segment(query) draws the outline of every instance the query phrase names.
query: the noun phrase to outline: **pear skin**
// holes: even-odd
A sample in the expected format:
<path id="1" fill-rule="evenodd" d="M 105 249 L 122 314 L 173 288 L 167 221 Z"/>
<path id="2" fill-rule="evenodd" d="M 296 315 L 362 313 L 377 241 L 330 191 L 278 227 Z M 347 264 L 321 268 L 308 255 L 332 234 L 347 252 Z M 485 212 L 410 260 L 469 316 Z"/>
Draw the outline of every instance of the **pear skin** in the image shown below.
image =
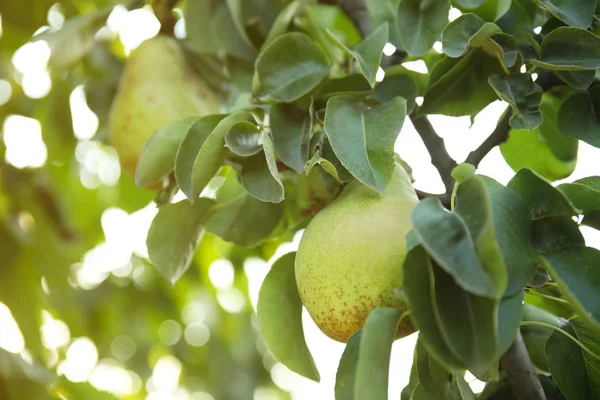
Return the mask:
<path id="1" fill-rule="evenodd" d="M 301 240 L 295 262 L 296 279 L 302 302 L 317 325 L 329 338 L 346 343 L 350 336 L 362 327 L 370 311 L 377 307 L 393 307 L 406 311 L 407 307 L 395 292 L 403 285 L 402 265 L 407 252 L 405 236 L 412 227 L 410 220 L 411 213 L 418 200 L 409 178 L 403 168 L 397 165 L 392 180 L 382 195 L 356 181 L 349 183 L 339 196 L 310 222 Z M 407 317 L 400 322 L 397 337 L 403 337 L 415 331 Z"/>
<path id="2" fill-rule="evenodd" d="M 183 52 L 174 38 L 163 35 L 159 35 L 142 43 L 132 54 L 128 60 L 116 95 L 111 107 L 109 121 L 110 139 L 120 157 L 122 168 L 133 177 L 139 157 L 147 141 L 160 129 L 168 124 L 189 116 L 202 116 L 219 112 L 219 102 L 207 85 L 196 75 L 188 65 Z"/>

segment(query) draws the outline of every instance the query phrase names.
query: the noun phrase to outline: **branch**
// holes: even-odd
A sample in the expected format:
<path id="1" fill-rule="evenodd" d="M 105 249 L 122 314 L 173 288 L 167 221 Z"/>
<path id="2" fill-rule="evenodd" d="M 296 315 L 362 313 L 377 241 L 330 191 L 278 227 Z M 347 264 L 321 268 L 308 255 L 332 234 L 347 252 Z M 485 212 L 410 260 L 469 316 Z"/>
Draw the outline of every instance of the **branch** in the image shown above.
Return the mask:
<path id="1" fill-rule="evenodd" d="M 365 0 L 339 0 L 339 4 L 344 11 L 352 21 L 359 31 L 362 37 L 364 38 L 371 34 L 374 28 L 372 20 L 367 9 Z"/>
<path id="2" fill-rule="evenodd" d="M 500 366 L 505 372 L 517 400 L 547 400 L 544 392 L 526 348 L 520 331 L 517 331 L 517 335 L 514 342 L 506 353 L 500 358 Z"/>
<path id="3" fill-rule="evenodd" d="M 510 117 L 512 116 L 512 108 L 508 107 L 506 111 L 494 130 L 484 142 L 476 149 L 469 154 L 465 161 L 477 167 L 486 155 L 496 146 L 508 140 L 508 134 L 511 128 L 509 124 Z"/>
<path id="4" fill-rule="evenodd" d="M 416 117 L 412 113 L 410 117 L 417 132 L 423 141 L 430 155 L 432 164 L 436 167 L 444 184 L 446 191 L 441 197 L 442 203 L 448 203 L 454 186 L 454 180 L 451 175 L 452 170 L 457 166 L 456 161 L 450 157 L 447 151 L 443 140 L 436 132 L 426 116 Z"/>

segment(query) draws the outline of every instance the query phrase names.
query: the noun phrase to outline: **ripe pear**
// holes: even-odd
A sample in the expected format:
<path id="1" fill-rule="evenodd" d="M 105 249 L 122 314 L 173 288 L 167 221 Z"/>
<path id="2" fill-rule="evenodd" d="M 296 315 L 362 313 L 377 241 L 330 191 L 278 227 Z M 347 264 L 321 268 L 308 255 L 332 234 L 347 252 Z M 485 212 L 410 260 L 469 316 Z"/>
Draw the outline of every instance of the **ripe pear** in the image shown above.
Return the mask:
<path id="1" fill-rule="evenodd" d="M 109 119 L 110 138 L 119 155 L 123 169 L 133 177 L 139 157 L 147 141 L 163 126 L 189 116 L 202 116 L 219 112 L 219 103 L 213 92 L 209 88 L 193 71 L 188 65 L 183 52 L 174 38 L 164 35 L 159 35 L 142 43 L 132 54 L 128 60 L 115 97 L 112 104 Z"/>
<path id="2" fill-rule="evenodd" d="M 296 280 L 302 302 L 317 325 L 328 337 L 345 343 L 350 336 L 362 327 L 370 311 L 377 307 L 390 307 L 406 310 L 406 306 L 397 293 L 403 282 L 403 262 L 407 252 L 405 237 L 411 228 L 410 215 L 418 200 L 407 173 L 397 164 L 392 180 L 384 192 L 380 194 L 357 181 L 350 182 L 339 196 L 310 222 L 300 242 L 295 263 Z M 408 318 L 401 320 L 397 335 L 398 339 L 415 331 Z"/>

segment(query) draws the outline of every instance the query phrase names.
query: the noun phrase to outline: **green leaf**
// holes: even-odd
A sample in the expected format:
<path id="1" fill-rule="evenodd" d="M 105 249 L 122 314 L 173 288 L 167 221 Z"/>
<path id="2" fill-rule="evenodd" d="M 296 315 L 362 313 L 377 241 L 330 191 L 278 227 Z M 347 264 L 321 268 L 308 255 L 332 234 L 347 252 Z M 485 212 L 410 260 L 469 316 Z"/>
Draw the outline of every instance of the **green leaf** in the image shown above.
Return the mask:
<path id="1" fill-rule="evenodd" d="M 540 60 L 531 60 L 536 64 L 544 68 L 554 70 L 594 70 L 600 68 L 600 38 L 594 34 L 586 30 L 577 28 L 565 27 L 559 27 L 547 35 L 544 39 L 541 46 Z"/>
<path id="2" fill-rule="evenodd" d="M 529 74 L 512 74 L 508 76 L 492 75 L 488 78 L 488 82 L 498 95 L 500 99 L 505 101 L 511 105 L 513 112 L 510 118 L 510 126 L 515 129 L 523 129 L 532 130 L 538 127 L 544 121 L 540 109 L 540 105 L 543 91 L 541 87 L 534 82 Z"/>
<path id="3" fill-rule="evenodd" d="M 269 122 L 274 141 L 275 150 L 282 162 L 299 173 L 303 171 L 309 156 L 309 147 L 312 130 L 312 107 L 308 110 L 303 110 L 292 104 L 277 104 L 270 107 L 269 112 Z"/>
<path id="4" fill-rule="evenodd" d="M 508 141 L 500 145 L 501 153 L 508 164 L 515 172 L 525 168 L 529 168 L 550 181 L 565 178 L 573 172 L 577 161 L 578 145 L 578 140 L 562 134 L 558 127 L 557 114 L 561 102 L 560 98 L 546 91 L 542 97 L 540 108 L 543 118 L 542 124 L 532 131 L 511 129 Z"/>
<path id="5" fill-rule="evenodd" d="M 570 247 L 575 246 L 585 246 L 585 241 L 577 224 L 569 217 L 560 216 L 558 217 L 549 217 L 533 221 L 533 238 L 535 245 L 537 251 L 542 254 L 550 253 Z"/>
<path id="6" fill-rule="evenodd" d="M 578 215 L 578 211 L 565 194 L 551 185 L 551 183 L 546 180 L 541 176 L 533 171 L 528 169 L 521 169 L 510 181 L 507 186 L 518 194 L 525 202 L 528 206 L 531 213 L 531 218 L 534 219 L 557 216 L 563 216 L 570 217 Z"/>
<path id="7" fill-rule="evenodd" d="M 135 173 L 135 180 L 137 185 L 142 187 L 151 186 L 161 181 L 169 172 L 173 170 L 177 154 L 180 144 L 192 126 L 199 118 L 197 117 L 186 117 L 186 118 L 173 122 L 160 129 L 146 144 L 139 158 Z"/>
<path id="8" fill-rule="evenodd" d="M 491 178 L 482 177 L 491 200 L 496 238 L 507 269 L 508 281 L 504 296 L 512 296 L 518 293 L 533 277 L 538 263 L 537 256 L 532 240 L 532 227 L 527 206 L 511 189 L 505 187 Z"/>
<path id="9" fill-rule="evenodd" d="M 400 72 L 390 73 L 390 70 L 387 70 L 383 81 L 378 83 L 373 90 L 369 98 L 379 101 L 381 103 L 385 103 L 398 96 L 403 97 L 406 101 L 407 114 L 410 114 L 413 110 L 416 104 L 415 100 L 418 95 L 418 89 L 416 84 L 412 78 L 408 74 L 404 74 Z"/>
<path id="10" fill-rule="evenodd" d="M 555 71 L 555 74 L 562 80 L 572 87 L 576 89 L 583 90 L 587 90 L 591 85 L 594 81 L 595 77 L 595 70 L 582 70 L 580 71 Z"/>
<path id="11" fill-rule="evenodd" d="M 595 326 L 596 330 L 600 330 L 600 272 L 597 267 L 600 263 L 600 250 L 579 245 L 575 246 L 567 247 L 557 250 L 545 255 L 546 263 L 553 278 L 558 284 L 561 291 L 578 313 L 590 323 Z"/>
<path id="12" fill-rule="evenodd" d="M 552 377 L 565 397 L 570 400 L 586 400 L 600 397 L 600 360 L 583 351 L 579 345 L 560 332 L 554 331 L 547 342 L 545 350 Z M 600 343 L 597 332 L 592 331 L 580 318 L 573 318 L 563 329 L 578 340 L 596 355 L 600 355 Z"/>
<path id="13" fill-rule="evenodd" d="M 421 201 L 414 209 L 411 218 L 414 228 L 420 236 L 422 245 L 437 263 L 455 278 L 460 285 L 470 292 L 492 298 L 500 297 L 505 288 L 506 281 L 499 284 L 494 281 L 479 259 L 473 239 L 465 222 L 458 214 L 449 212 L 443 208 L 438 199 L 428 198 Z"/>
<path id="14" fill-rule="evenodd" d="M 462 15 L 447 25 L 442 34 L 442 43 L 444 53 L 451 57 L 461 57 L 469 47 L 479 47 L 483 46 L 489 41 L 493 34 L 501 32 L 501 29 L 496 25 L 485 21 L 476 15 L 468 13 Z"/>
<path id="15" fill-rule="evenodd" d="M 474 49 L 460 59 L 445 58 L 436 64 L 431 73 L 430 85 L 425 94 L 422 106 L 417 109 L 420 114 L 440 114 L 454 116 L 475 115 L 493 101 L 497 99 L 497 95 L 487 82 L 489 76 L 493 74 L 504 74 L 503 68 L 495 56 L 491 56 L 481 49 Z"/>
<path id="16" fill-rule="evenodd" d="M 372 87 L 376 84 L 376 75 L 381 62 L 383 49 L 388 40 L 388 25 L 385 23 L 380 26 L 366 38 L 352 49 L 347 48 L 331 31 L 327 31 L 328 34 L 339 47 L 349 55 L 355 59 L 358 64 L 359 69 Z"/>
<path id="17" fill-rule="evenodd" d="M 359 358 L 359 351 L 363 330 L 361 329 L 350 337 L 340 360 L 336 374 L 335 387 L 335 399 L 354 400 L 355 396 L 355 386 L 357 366 Z"/>
<path id="18" fill-rule="evenodd" d="M 155 217 L 148 232 L 147 245 L 150 259 L 160 274 L 172 284 L 176 282 L 188 268 L 197 247 L 204 233 L 202 225 L 214 203 L 212 199 L 200 198 L 192 206 L 186 200 L 173 204 L 167 204 L 159 208 L 158 213 Z"/>
<path id="19" fill-rule="evenodd" d="M 541 4 L 558 18 L 573 27 L 586 29 L 591 25 L 598 2 L 597 0 L 544 0 Z"/>
<path id="20" fill-rule="evenodd" d="M 436 318 L 441 330 L 447 339 L 446 344 L 455 356 L 463 361 L 469 370 L 476 376 L 484 376 L 498 357 L 498 332 L 497 328 L 498 308 L 497 300 L 476 296 L 461 289 L 452 278 L 440 268 L 433 267 L 435 285 L 434 292 Z"/>
<path id="21" fill-rule="evenodd" d="M 393 146 L 403 124 L 406 113 L 406 101 L 398 96 L 390 102 L 366 109 L 355 102 L 354 97 L 343 95 L 333 97 L 328 101 L 325 115 L 324 128 L 335 154 L 345 168 L 361 182 L 380 192 L 386 188 L 392 176 L 395 166 Z"/>
<path id="22" fill-rule="evenodd" d="M 198 126 L 194 124 L 180 145 L 181 149 L 189 145 L 196 151 L 191 172 L 190 181 L 178 182 L 182 190 L 191 202 L 198 197 L 204 188 L 214 176 L 221 166 L 225 158 L 225 136 L 231 127 L 238 122 L 255 122 L 254 118 L 250 112 L 240 111 L 221 119 L 212 131 L 204 130 L 208 124 L 203 123 Z M 200 127 L 203 131 L 199 131 Z M 189 160 L 182 161 L 182 163 Z M 187 139 L 191 136 L 190 140 Z"/>
<path id="23" fill-rule="evenodd" d="M 290 25 L 297 14 L 299 8 L 302 2 L 297 0 L 291 2 L 279 13 L 270 30 L 265 40 L 262 45 L 261 49 L 263 49 L 270 44 L 273 40 L 287 32 Z"/>
<path id="24" fill-rule="evenodd" d="M 523 313 L 524 293 L 521 289 L 517 294 L 511 297 L 504 297 L 500 302 L 498 308 L 498 319 L 497 323 L 498 333 L 498 355 L 504 354 L 509 348 L 514 341 L 517 334 Z"/>
<path id="25" fill-rule="evenodd" d="M 550 372 L 545 352 L 545 347 L 548 340 L 554 331 L 544 326 L 531 324 L 521 326 L 520 330 L 529 354 L 535 366 L 544 371 Z M 553 325 L 559 327 L 563 327 L 567 321 L 541 308 L 525 303 L 523 307 L 523 321 L 535 321 Z"/>
<path id="26" fill-rule="evenodd" d="M 277 226 L 283 215 L 283 203 L 269 203 L 263 202 L 250 195 L 240 184 L 235 173 L 231 171 L 227 176 L 225 182 L 217 192 L 216 204 L 210 212 L 204 224 L 206 230 L 228 242 L 232 242 L 244 247 L 254 247 L 267 239 Z"/>
<path id="27" fill-rule="evenodd" d="M 419 0 L 404 0 L 400 2 L 397 16 L 400 33 L 400 38 L 404 49 L 412 56 L 421 56 L 431 49 L 435 41 L 437 41 L 448 22 L 448 14 L 450 7 L 450 0 L 432 0 L 424 2 Z"/>
<path id="28" fill-rule="evenodd" d="M 559 130 L 564 134 L 581 140 L 595 147 L 600 147 L 600 122 L 598 118 L 600 103 L 600 87 L 595 86 L 586 92 L 579 92 L 574 94 L 565 100 L 560 107 L 557 118 Z"/>
<path id="29" fill-rule="evenodd" d="M 340 78 L 336 78 L 327 80 L 320 89 L 319 98 L 320 99 L 326 100 L 334 96 L 344 94 L 349 95 L 353 95 L 357 97 L 367 97 L 371 92 L 371 86 L 361 73 L 352 73 Z"/>
<path id="30" fill-rule="evenodd" d="M 584 214 L 590 213 L 595 210 L 600 208 L 600 177 L 596 176 L 592 176 L 577 180 L 571 183 L 560 184 L 558 187 L 573 203 L 577 207 L 581 209 Z"/>
<path id="31" fill-rule="evenodd" d="M 359 346 L 359 355 L 356 367 L 355 400 L 386 400 L 388 396 L 388 382 L 391 348 L 396 336 L 402 310 L 393 308 L 375 308 L 369 315 L 366 320 Z"/>
<path id="32" fill-rule="evenodd" d="M 454 0 L 452 4 L 464 13 L 468 12 L 477 15 L 486 21 L 494 22 L 503 16 L 509 9 L 511 5 L 511 0 Z"/>
<path id="33" fill-rule="evenodd" d="M 412 320 L 419 331 L 419 336 L 425 343 L 432 356 L 448 370 L 465 369 L 464 365 L 449 349 L 446 343 L 446 339 L 439 327 L 435 315 L 436 304 L 433 300 L 434 279 L 432 261 L 422 246 L 416 246 L 408 251 L 403 267 L 404 275 L 404 281 L 403 288 L 410 307 Z"/>
<path id="34" fill-rule="evenodd" d="M 403 48 L 403 44 L 400 37 L 400 31 L 398 15 L 399 7 L 401 0 L 366 0 L 366 6 L 374 25 L 378 27 L 386 23 L 388 24 L 389 30 L 389 41 L 398 48 Z"/>
<path id="35" fill-rule="evenodd" d="M 60 29 L 56 30 L 49 30 L 35 36 L 33 40 L 36 41 L 43 40 L 48 44 L 51 50 L 49 65 L 53 67 L 60 68 L 68 67 L 82 59 L 91 50 L 95 43 L 95 35 L 99 29 L 103 26 L 112 10 L 112 6 L 98 11 L 84 14 L 74 18 L 68 19 Z"/>
<path id="36" fill-rule="evenodd" d="M 523 46 L 530 47 L 531 45 L 529 32 L 531 32 L 533 28 L 533 21 L 535 13 L 538 11 L 538 7 L 528 0 L 523 1 L 519 0 L 498 0 L 497 4 L 502 7 L 504 14 L 494 21 L 506 33 L 514 36 L 518 43 Z M 533 13 L 529 12 L 528 7 L 533 8 Z M 485 16 L 481 15 L 483 19 L 487 19 Z M 498 11 L 500 10 L 499 6 Z"/>
<path id="37" fill-rule="evenodd" d="M 240 176 L 240 181 L 248 193 L 262 201 L 273 203 L 280 203 L 284 198 L 284 188 L 279 176 L 272 139 L 268 133 L 263 134 L 263 147 L 264 151 L 251 157 L 244 163 Z"/>
<path id="38" fill-rule="evenodd" d="M 257 308 L 257 315 L 262 339 L 275 358 L 291 370 L 305 377 L 317 381 L 321 379 L 310 352 L 305 342 L 302 324 L 302 304 L 298 291 L 295 277 L 294 264 L 296 252 L 292 252 L 282 256 L 274 263 L 262 284 L 259 293 Z"/>
<path id="39" fill-rule="evenodd" d="M 292 32 L 280 36 L 264 49 L 256 60 L 256 74 L 259 84 L 258 89 L 255 94 L 277 102 L 291 102 L 303 96 L 311 91 L 328 75 L 330 66 L 326 56 L 316 43 L 308 35 L 297 32 Z"/>
<path id="40" fill-rule="evenodd" d="M 182 192 L 186 194 L 187 198 L 191 200 L 193 198 L 192 193 L 192 172 L 195 160 L 200 150 L 204 145 L 208 137 L 217 126 L 227 115 L 216 115 L 205 116 L 195 121 L 180 144 L 176 155 L 175 164 L 175 174 L 177 182 Z"/>
<path id="41" fill-rule="evenodd" d="M 235 154 L 245 157 L 254 155 L 260 151 L 262 147 L 261 140 L 262 134 L 260 128 L 254 123 L 246 121 L 240 121 L 232 124 L 225 136 L 225 142 L 228 148 Z"/>
<path id="42" fill-rule="evenodd" d="M 505 66 L 509 68 L 514 66 L 519 56 L 519 48 L 516 39 L 511 35 L 501 32 L 493 35 L 490 42 L 483 48 L 490 54 L 496 55 Z"/>
<path id="43" fill-rule="evenodd" d="M 27 380 L 25 381 L 35 382 L 46 385 L 54 381 L 57 378 L 51 372 L 41 365 L 35 362 L 32 363 L 25 361 L 21 355 L 12 353 L 0 348 L 0 376 L 2 379 L 17 380 Z"/>
<path id="44" fill-rule="evenodd" d="M 314 153 L 316 154 L 310 159 L 306 165 L 305 169 L 305 173 L 308 177 L 315 165 L 319 165 L 323 170 L 340 182 L 343 182 L 335 166 L 328 160 L 322 157 L 318 153 Z"/>

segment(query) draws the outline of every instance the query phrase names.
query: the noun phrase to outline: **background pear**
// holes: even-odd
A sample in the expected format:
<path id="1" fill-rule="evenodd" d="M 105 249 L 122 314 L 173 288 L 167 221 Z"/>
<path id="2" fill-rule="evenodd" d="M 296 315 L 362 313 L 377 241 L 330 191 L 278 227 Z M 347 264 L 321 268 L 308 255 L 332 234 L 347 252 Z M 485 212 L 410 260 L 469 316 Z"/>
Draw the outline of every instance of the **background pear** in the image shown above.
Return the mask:
<path id="1" fill-rule="evenodd" d="M 351 182 L 334 202 L 318 214 L 309 224 L 301 240 L 295 263 L 296 280 L 302 302 L 320 329 L 331 338 L 345 343 L 350 336 L 363 326 L 365 320 L 371 310 L 377 307 L 407 308 L 394 291 L 403 284 L 402 266 L 407 251 L 405 237 L 411 226 L 410 218 L 413 207 L 419 202 L 407 174 L 402 167 L 397 165 L 393 178 L 386 190 L 381 195 L 357 181 Z M 414 331 L 409 319 L 405 317 L 400 324 L 397 337 L 406 336 Z"/>
<path id="2" fill-rule="evenodd" d="M 116 95 L 112 105 L 109 120 L 110 138 L 119 155 L 122 167 L 127 173 L 133 176 L 140 155 L 147 141 L 161 128 L 170 123 L 188 116 L 201 116 L 219 112 L 218 100 L 209 88 L 192 70 L 187 64 L 184 54 L 174 38 L 163 35 L 159 35 L 142 43 L 132 54 L 128 61 Z"/>

